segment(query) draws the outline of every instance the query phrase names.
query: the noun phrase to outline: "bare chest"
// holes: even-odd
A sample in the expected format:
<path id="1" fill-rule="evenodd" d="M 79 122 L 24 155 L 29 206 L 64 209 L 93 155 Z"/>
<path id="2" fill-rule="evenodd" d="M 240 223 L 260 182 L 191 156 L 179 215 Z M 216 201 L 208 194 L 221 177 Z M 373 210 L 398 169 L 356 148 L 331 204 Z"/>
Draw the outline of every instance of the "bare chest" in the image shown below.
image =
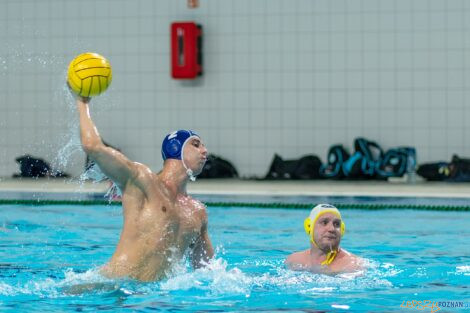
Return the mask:
<path id="1" fill-rule="evenodd" d="M 204 222 L 205 208 L 200 206 L 197 202 L 191 201 L 184 201 L 183 203 L 177 202 L 174 208 L 174 221 L 178 226 L 178 236 L 179 240 L 185 243 L 191 243 L 197 239 L 200 235 Z"/>
<path id="2" fill-rule="evenodd" d="M 200 236 L 205 220 L 205 207 L 198 202 L 186 200 L 186 201 L 167 202 L 167 201 L 156 203 L 146 206 L 139 216 L 141 230 L 147 229 L 149 232 L 153 232 L 158 237 L 162 237 L 178 245 L 182 244 L 186 246 L 188 242 L 192 242 Z"/>

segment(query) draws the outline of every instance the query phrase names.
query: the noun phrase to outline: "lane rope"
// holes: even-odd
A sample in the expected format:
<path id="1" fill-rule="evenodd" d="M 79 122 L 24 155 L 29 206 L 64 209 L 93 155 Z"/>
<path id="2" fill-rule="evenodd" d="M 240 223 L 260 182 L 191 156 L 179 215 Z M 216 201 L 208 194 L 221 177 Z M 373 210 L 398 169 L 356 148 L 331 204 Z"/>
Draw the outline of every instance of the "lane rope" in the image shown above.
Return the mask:
<path id="1" fill-rule="evenodd" d="M 470 211 L 470 205 L 428 205 L 412 204 L 362 203 L 330 203 L 341 209 L 351 209 L 374 210 L 397 209 L 429 210 L 436 211 Z M 0 205 L 84 205 L 121 205 L 121 201 L 95 200 L 45 200 L 41 199 L 33 200 L 0 199 Z M 207 201 L 203 203 L 210 207 L 237 207 L 260 208 L 298 209 L 310 209 L 317 204 L 301 203 L 261 202 L 213 202 Z"/>

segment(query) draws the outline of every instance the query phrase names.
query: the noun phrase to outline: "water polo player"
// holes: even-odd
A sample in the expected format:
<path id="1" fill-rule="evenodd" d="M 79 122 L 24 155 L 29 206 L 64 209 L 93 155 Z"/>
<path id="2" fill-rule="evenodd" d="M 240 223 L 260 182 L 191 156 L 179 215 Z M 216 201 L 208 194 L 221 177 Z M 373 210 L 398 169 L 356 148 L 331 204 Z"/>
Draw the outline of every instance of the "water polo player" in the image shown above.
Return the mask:
<path id="1" fill-rule="evenodd" d="M 304 228 L 310 240 L 310 249 L 289 255 L 285 262 L 290 269 L 297 270 L 302 270 L 323 273 L 332 273 L 353 272 L 362 269 L 362 259 L 348 252 L 340 247 L 341 239 L 345 232 L 345 225 L 337 208 L 328 204 L 320 204 L 311 210 L 310 215 L 304 220 Z"/>
<path id="2" fill-rule="evenodd" d="M 187 194 L 186 187 L 188 181 L 193 180 L 202 170 L 207 158 L 207 151 L 200 137 L 192 131 L 180 130 L 166 136 L 162 144 L 163 168 L 158 174 L 153 172 L 145 165 L 131 161 L 121 153 L 111 147 L 104 145 L 95 125 L 90 116 L 87 98 L 77 97 L 77 104 L 80 121 L 80 130 L 82 147 L 87 154 L 100 168 L 121 190 L 124 222 L 120 238 L 115 251 L 108 263 L 102 267 L 102 273 L 109 277 L 127 277 L 143 281 L 152 281 L 160 279 L 167 275 L 175 262 L 181 260 L 184 255 L 188 255 L 194 268 L 202 267 L 213 255 L 213 248 L 208 233 L 208 220 L 205 206 Z"/>

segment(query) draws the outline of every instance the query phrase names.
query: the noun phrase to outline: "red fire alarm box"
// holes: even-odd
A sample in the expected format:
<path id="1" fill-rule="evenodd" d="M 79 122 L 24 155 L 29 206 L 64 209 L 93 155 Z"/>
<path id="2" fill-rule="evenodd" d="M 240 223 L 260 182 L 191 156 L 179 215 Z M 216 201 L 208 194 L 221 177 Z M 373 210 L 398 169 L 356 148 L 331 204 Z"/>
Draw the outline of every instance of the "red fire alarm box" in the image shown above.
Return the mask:
<path id="1" fill-rule="evenodd" d="M 201 26 L 193 22 L 175 22 L 171 24 L 171 67 L 172 77 L 176 79 L 193 79 L 202 74 L 202 30 Z"/>

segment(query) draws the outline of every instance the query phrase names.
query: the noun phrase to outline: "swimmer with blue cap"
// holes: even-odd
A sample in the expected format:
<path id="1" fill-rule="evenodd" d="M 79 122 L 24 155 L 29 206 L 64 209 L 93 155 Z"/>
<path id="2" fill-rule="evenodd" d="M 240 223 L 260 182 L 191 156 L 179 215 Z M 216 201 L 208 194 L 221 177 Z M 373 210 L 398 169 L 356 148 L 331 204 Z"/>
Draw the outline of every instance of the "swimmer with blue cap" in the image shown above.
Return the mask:
<path id="1" fill-rule="evenodd" d="M 341 238 L 344 236 L 346 228 L 339 211 L 335 206 L 328 204 L 319 204 L 311 210 L 310 214 L 304 221 L 304 229 L 308 236 L 310 241 L 310 249 L 289 255 L 285 262 L 288 267 L 293 270 L 300 270 L 330 274 L 334 273 L 355 272 L 362 269 L 362 259 L 348 252 L 340 247 Z"/>
<path id="2" fill-rule="evenodd" d="M 181 164 L 184 168 L 188 177 L 191 181 L 195 181 L 197 175 L 201 172 L 207 158 L 207 149 L 202 158 L 191 161 L 190 159 L 185 161 L 184 156 L 185 147 L 187 143 L 196 143 L 199 147 L 199 145 L 203 145 L 199 136 L 194 132 L 190 130 L 179 130 L 171 133 L 166 136 L 163 141 L 161 151 L 163 160 L 180 160 Z M 196 172 L 190 167 L 185 163 L 189 163 L 188 162 L 196 168 Z M 197 163 L 194 166 L 193 163 Z"/>
<path id="3" fill-rule="evenodd" d="M 89 98 L 78 97 L 76 101 L 80 122 L 80 134 L 82 146 L 88 157 L 98 165 L 103 173 L 114 182 L 121 192 L 124 222 L 120 238 L 116 248 L 108 263 L 101 268 L 101 274 L 113 278 L 129 278 L 141 281 L 154 281 L 162 279 L 171 274 L 173 267 L 187 256 L 194 268 L 205 266 L 213 258 L 214 252 L 208 232 L 208 219 L 205 205 L 188 195 L 186 185 L 201 173 L 207 159 L 207 150 L 199 135 L 189 130 L 179 130 L 166 135 L 163 140 L 161 151 L 164 162 L 162 171 L 155 173 L 146 165 L 129 160 L 124 154 L 110 146 L 104 144 L 90 115 Z"/>

